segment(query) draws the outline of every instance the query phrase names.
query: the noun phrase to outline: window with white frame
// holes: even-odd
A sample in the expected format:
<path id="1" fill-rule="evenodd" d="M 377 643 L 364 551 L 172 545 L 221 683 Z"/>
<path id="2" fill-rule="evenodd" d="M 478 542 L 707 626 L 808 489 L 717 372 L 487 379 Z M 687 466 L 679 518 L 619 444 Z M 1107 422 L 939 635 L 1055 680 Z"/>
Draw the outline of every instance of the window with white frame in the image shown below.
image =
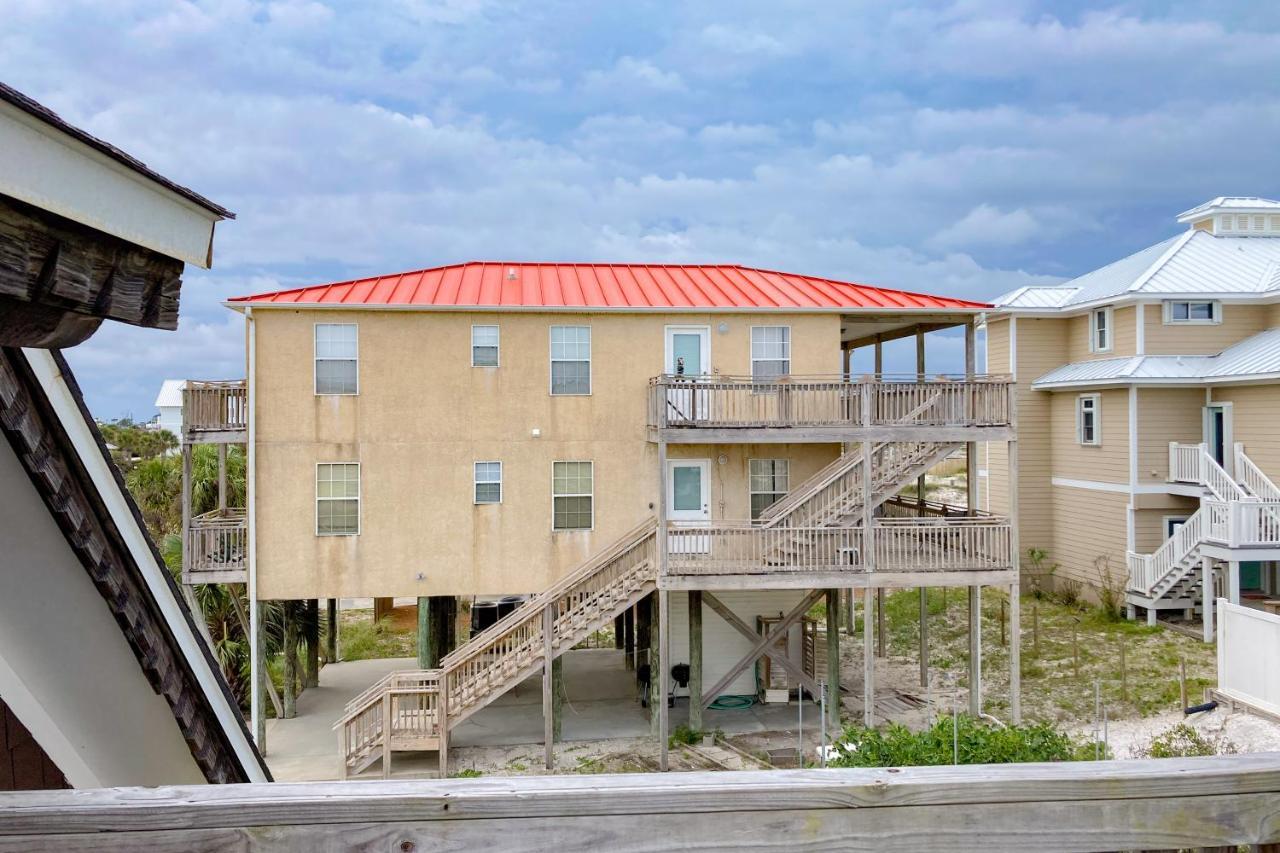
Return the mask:
<path id="1" fill-rule="evenodd" d="M 1090 351 L 1095 352 L 1109 352 L 1112 348 L 1112 324 L 1113 317 L 1111 308 L 1101 308 L 1090 312 Z"/>
<path id="2" fill-rule="evenodd" d="M 1173 301 L 1165 302 L 1165 323 L 1198 323 L 1209 324 L 1221 322 L 1221 309 L 1219 304 L 1210 300 L 1194 300 L 1192 301 Z"/>
<path id="3" fill-rule="evenodd" d="M 497 461 L 474 462 L 474 504 L 499 504 L 502 500 L 502 463 Z"/>
<path id="4" fill-rule="evenodd" d="M 356 324 L 316 323 L 314 329 L 314 382 L 316 395 L 355 395 L 358 391 L 358 337 Z"/>
<path id="5" fill-rule="evenodd" d="M 791 373 L 790 356 L 790 326 L 756 326 L 751 328 L 751 366 L 753 379 L 768 381 Z"/>
<path id="6" fill-rule="evenodd" d="M 1077 442 L 1082 445 L 1101 445 L 1100 398 L 1098 394 L 1089 394 L 1078 397 L 1077 402 Z"/>
<path id="7" fill-rule="evenodd" d="M 472 325 L 472 367 L 497 367 L 499 363 L 499 327 L 495 325 Z"/>
<path id="8" fill-rule="evenodd" d="M 591 391 L 591 328 L 587 326 L 552 326 L 550 332 L 551 386 L 550 393 L 554 395 L 589 395 Z"/>
<path id="9" fill-rule="evenodd" d="M 593 463 L 588 461 L 553 462 L 553 530 L 590 530 L 593 526 Z"/>
<path id="10" fill-rule="evenodd" d="M 316 482 L 316 535 L 357 535 L 360 531 L 360 467 L 358 463 L 322 463 L 317 465 Z"/>
<path id="11" fill-rule="evenodd" d="M 750 459 L 749 464 L 749 490 L 751 519 L 759 518 L 762 512 L 786 494 L 789 488 L 789 459 Z"/>

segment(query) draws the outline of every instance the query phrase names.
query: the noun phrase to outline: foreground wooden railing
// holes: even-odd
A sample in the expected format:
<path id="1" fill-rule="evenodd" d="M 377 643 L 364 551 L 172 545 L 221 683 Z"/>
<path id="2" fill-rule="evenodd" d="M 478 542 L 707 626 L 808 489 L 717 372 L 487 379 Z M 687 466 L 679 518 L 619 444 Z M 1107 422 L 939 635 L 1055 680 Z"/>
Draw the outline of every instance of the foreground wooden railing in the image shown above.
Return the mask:
<path id="1" fill-rule="evenodd" d="M 197 434 L 206 432 L 239 431 L 247 429 L 248 416 L 247 386 L 245 380 L 187 380 L 183 394 L 183 422 L 186 433 Z"/>
<path id="2" fill-rule="evenodd" d="M 737 850 L 854 850 L 1001 853 L 1005 851 L 1097 851 L 1249 847 L 1258 853 L 1274 853 L 1280 843 L 1280 754 L 1261 754 L 1179 759 L 858 770 L 755 771 L 208 786 L 21 792 L 0 795 L 0 853 L 59 851 L 295 851 L 390 850 L 417 853 L 440 850 L 570 851 Z"/>
<path id="3" fill-rule="evenodd" d="M 852 380 L 838 375 L 818 376 L 789 375 L 770 380 L 720 375 L 702 376 L 663 375 L 650 379 L 648 425 L 655 428 L 690 427 L 713 428 L 752 427 L 856 427 L 860 426 L 935 427 L 1001 426 L 1010 424 L 1010 377 L 1001 375 L 986 375 L 970 378 L 946 376 L 920 377 L 913 373 L 907 376 L 875 375 Z"/>

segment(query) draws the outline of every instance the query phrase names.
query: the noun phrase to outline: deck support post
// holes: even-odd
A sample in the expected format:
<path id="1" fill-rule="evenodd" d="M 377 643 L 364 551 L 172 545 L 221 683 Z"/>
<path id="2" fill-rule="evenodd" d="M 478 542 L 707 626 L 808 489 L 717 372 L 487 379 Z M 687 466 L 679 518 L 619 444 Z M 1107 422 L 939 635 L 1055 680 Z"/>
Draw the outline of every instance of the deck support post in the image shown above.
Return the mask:
<path id="1" fill-rule="evenodd" d="M 874 590 L 868 586 L 863 593 L 863 612 L 864 694 L 863 725 L 869 728 L 874 725 L 875 719 L 874 707 L 875 691 L 875 663 L 873 633 Z"/>
<path id="2" fill-rule="evenodd" d="M 190 545 L 191 537 L 190 533 L 192 512 L 191 502 L 192 490 L 192 455 L 193 445 L 184 441 L 181 446 L 181 501 L 182 523 L 181 575 L 183 584 L 188 584 L 190 580 Z"/>
<path id="3" fill-rule="evenodd" d="M 852 587 L 843 591 L 845 605 L 844 610 L 845 632 L 852 640 L 856 632 L 856 616 L 855 612 L 856 592 Z"/>
<path id="4" fill-rule="evenodd" d="M 881 587 L 876 589 L 876 656 L 882 658 L 887 656 L 887 633 L 885 613 L 885 600 L 886 590 Z"/>
<path id="5" fill-rule="evenodd" d="M 1215 608 L 1212 560 L 1207 556 L 1201 558 L 1202 594 L 1202 608 L 1203 642 L 1212 643 L 1215 639 Z"/>
<path id="6" fill-rule="evenodd" d="M 927 687 L 929 683 L 929 656 L 928 633 L 928 587 L 919 587 L 919 655 L 920 683 L 921 687 Z"/>
<path id="7" fill-rule="evenodd" d="M 623 648 L 626 668 L 634 671 L 636 666 L 636 631 L 637 609 L 634 605 L 623 614 L 624 644 Z"/>
<path id="8" fill-rule="evenodd" d="M 657 708 L 658 672 L 662 663 L 660 659 L 660 642 L 658 597 L 656 592 L 650 594 L 647 608 L 648 624 L 648 645 L 647 654 L 649 670 L 648 691 L 648 709 L 652 732 L 656 735 L 659 723 Z"/>
<path id="9" fill-rule="evenodd" d="M 447 672 L 442 672 L 440 678 L 437 699 L 438 704 L 437 713 L 439 732 L 438 775 L 441 779 L 449 777 L 448 762 L 449 721 L 448 716 L 449 703 L 448 676 Z"/>
<path id="10" fill-rule="evenodd" d="M 305 687 L 312 688 L 319 686 L 320 631 L 319 624 L 319 599 L 308 599 L 305 604 L 306 613 L 303 627 L 305 631 L 306 655 Z"/>
<path id="11" fill-rule="evenodd" d="M 394 608 L 394 598 L 380 597 L 375 597 L 373 603 L 373 620 L 375 624 L 390 615 Z"/>
<path id="12" fill-rule="evenodd" d="M 1020 663 L 1021 649 L 1020 606 L 1020 582 L 1014 581 L 1009 588 L 1009 616 L 1010 624 L 1009 647 L 1009 692 L 1011 723 L 1015 725 L 1021 725 Z"/>
<path id="13" fill-rule="evenodd" d="M 1232 604 L 1239 605 L 1241 600 L 1241 580 L 1240 561 L 1236 560 L 1231 560 L 1228 564 L 1228 581 L 1227 585 L 1228 599 Z"/>
<path id="14" fill-rule="evenodd" d="M 325 654 L 327 663 L 334 663 L 338 661 L 338 655 L 339 611 L 338 607 L 339 599 L 330 597 L 327 601 L 326 621 L 327 629 L 325 637 Z"/>
<path id="15" fill-rule="evenodd" d="M 543 646 L 542 706 L 544 722 L 544 767 L 549 770 L 554 767 L 554 721 L 553 698 L 553 679 L 552 664 L 554 652 L 553 642 L 554 618 L 553 609 L 549 606 L 543 609 L 543 622 L 542 626 Z"/>
<path id="16" fill-rule="evenodd" d="M 257 682 L 255 686 L 259 697 L 269 692 L 274 695 L 274 689 L 267 671 L 265 655 L 264 609 L 264 602 L 250 600 L 249 604 L 251 619 L 250 638 L 253 676 Z M 263 755 L 267 755 L 266 728 L 266 712 L 260 697 L 252 721 L 255 741 L 259 750 Z M 282 706 L 280 716 L 283 717 Z"/>
<path id="17" fill-rule="evenodd" d="M 622 651 L 625 647 L 624 640 L 626 615 L 625 612 L 617 615 L 614 620 L 614 648 Z"/>
<path id="18" fill-rule="evenodd" d="M 827 661 L 826 684 L 827 693 L 826 704 L 828 719 L 833 731 L 833 738 L 838 736 L 840 724 L 840 634 L 839 625 L 841 589 L 828 589 L 826 595 L 826 653 Z"/>
<path id="19" fill-rule="evenodd" d="M 981 586 L 968 586 L 969 644 L 968 667 L 969 689 L 969 714 L 975 718 L 980 717 L 982 710 L 981 685 Z"/>
<path id="20" fill-rule="evenodd" d="M 688 596 L 689 650 L 689 714 L 688 727 L 695 732 L 701 732 L 703 727 L 702 706 L 703 652 L 703 627 L 702 592 L 698 590 L 689 590 Z"/>
<path id="21" fill-rule="evenodd" d="M 217 490 L 217 508 L 221 514 L 227 509 L 227 445 L 220 442 L 217 446 L 217 475 L 218 479 Z"/>
<path id="22" fill-rule="evenodd" d="M 669 637 L 668 633 L 669 619 L 669 590 L 658 590 L 658 608 L 659 616 L 657 630 L 659 639 L 658 696 L 657 694 L 658 708 L 659 768 L 662 772 L 668 770 L 668 722 L 669 710 L 668 706 L 669 684 Z"/>
<path id="23" fill-rule="evenodd" d="M 299 639 L 299 624 L 298 612 L 299 602 L 290 600 L 283 603 L 283 697 L 283 718 L 290 719 L 296 717 L 297 679 L 297 658 Z"/>
<path id="24" fill-rule="evenodd" d="M 1011 720 L 1014 725 L 1021 724 L 1021 687 L 1020 658 L 1021 652 L 1020 547 L 1017 506 L 1019 501 L 1018 474 L 1018 444 L 1016 438 L 1007 443 L 1009 479 L 1008 492 L 1010 503 L 1010 517 L 1011 521 L 1010 548 L 1015 581 L 1010 585 L 1009 599 L 1011 630 L 1010 655 L 1010 704 Z"/>
<path id="25" fill-rule="evenodd" d="M 564 654 L 553 657 L 552 663 L 552 740 L 557 743 L 562 741 L 563 723 L 563 705 L 565 697 L 564 674 Z"/>
<path id="26" fill-rule="evenodd" d="M 430 631 L 430 597 L 419 596 L 417 600 L 417 664 L 420 669 L 425 670 L 434 668 L 431 652 Z"/>

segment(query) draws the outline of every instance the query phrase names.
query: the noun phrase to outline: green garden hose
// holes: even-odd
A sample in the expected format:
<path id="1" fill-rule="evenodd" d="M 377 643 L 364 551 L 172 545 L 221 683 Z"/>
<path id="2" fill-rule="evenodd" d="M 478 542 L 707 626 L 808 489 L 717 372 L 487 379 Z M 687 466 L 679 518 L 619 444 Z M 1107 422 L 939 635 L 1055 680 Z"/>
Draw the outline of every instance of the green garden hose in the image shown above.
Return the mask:
<path id="1" fill-rule="evenodd" d="M 755 703 L 756 699 L 753 695 L 722 695 L 718 697 L 708 706 L 710 710 L 744 710 L 751 707 Z"/>

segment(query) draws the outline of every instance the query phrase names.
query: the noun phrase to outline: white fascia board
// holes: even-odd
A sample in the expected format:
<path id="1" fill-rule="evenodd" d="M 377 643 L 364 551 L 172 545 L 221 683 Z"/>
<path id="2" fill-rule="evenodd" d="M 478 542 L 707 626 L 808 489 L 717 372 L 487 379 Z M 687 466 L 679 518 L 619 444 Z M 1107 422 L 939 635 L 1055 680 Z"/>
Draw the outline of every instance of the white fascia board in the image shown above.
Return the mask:
<path id="1" fill-rule="evenodd" d="M 1280 382 L 1280 373 L 1268 373 L 1266 374 L 1242 374 L 1226 376 L 1197 377 L 1145 378 L 1121 377 L 1106 379 L 1084 380 L 1056 383 L 1032 383 L 1032 389 L 1042 391 L 1071 390 L 1082 390 L 1100 387 L 1126 387 L 1131 385 L 1141 387 L 1153 386 L 1162 387 L 1221 385 Z"/>
<path id="2" fill-rule="evenodd" d="M 145 533 L 139 526 L 76 402 L 49 350 L 24 348 L 23 353 L 72 444 L 73 448 L 112 518 L 131 557 L 139 568 L 148 589 L 161 611 L 199 685 L 242 765 L 250 782 L 267 782 L 255 751 L 245 736 L 239 710 L 232 707 L 223 691 L 220 678 L 209 665 L 202 639 L 195 632 L 182 605 L 173 593 L 166 568 L 159 563 L 151 549 Z"/>
<path id="3" fill-rule="evenodd" d="M 1270 304 L 1280 301 L 1280 291 L 1260 292 L 1167 292 L 1135 291 L 1060 308 L 1011 308 L 998 306 L 987 312 L 996 317 L 1020 316 L 1027 317 L 1069 317 L 1084 314 L 1101 307 L 1124 307 L 1136 304 L 1156 304 L 1167 301 L 1195 300 L 1237 304 Z"/>
<path id="4" fill-rule="evenodd" d="M 211 265 L 214 224 L 221 217 L 162 186 L 109 157 L 5 102 L 0 105 L 0 193 L 156 252 L 206 269 Z"/>

